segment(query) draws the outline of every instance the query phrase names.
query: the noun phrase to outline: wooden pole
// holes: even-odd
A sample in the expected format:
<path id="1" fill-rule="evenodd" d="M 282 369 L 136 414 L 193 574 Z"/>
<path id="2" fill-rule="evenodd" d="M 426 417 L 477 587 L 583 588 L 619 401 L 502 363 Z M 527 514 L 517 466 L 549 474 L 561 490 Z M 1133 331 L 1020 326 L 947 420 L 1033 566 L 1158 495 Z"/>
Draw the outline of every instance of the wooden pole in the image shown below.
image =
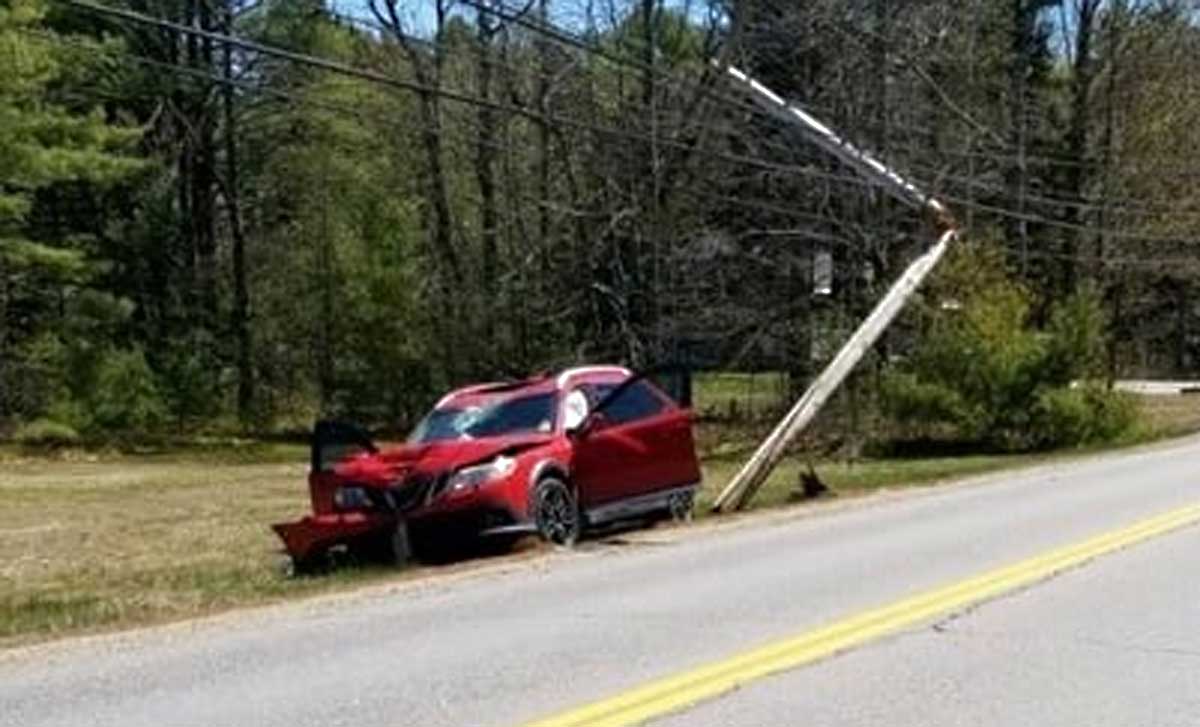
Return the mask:
<path id="1" fill-rule="evenodd" d="M 716 500 L 712 509 L 718 512 L 742 508 L 747 505 L 784 455 L 786 449 L 816 416 L 823 406 L 897 316 L 958 236 L 957 223 L 946 207 L 877 159 L 839 136 L 805 111 L 789 104 L 771 90 L 734 67 L 727 67 L 726 71 L 763 109 L 780 119 L 796 125 L 815 144 L 879 185 L 904 203 L 926 212 L 932 219 L 939 235 L 936 243 L 913 261 L 842 348 L 770 434 Z"/>
<path id="2" fill-rule="evenodd" d="M 816 145 L 853 168 L 869 180 L 877 183 L 901 202 L 928 213 L 940 231 L 956 228 L 958 224 L 943 203 L 926 193 L 879 160 L 838 135 L 826 125 L 802 109 L 787 102 L 767 87 L 733 66 L 725 68 L 729 77 L 765 111 L 785 122 L 795 126 Z"/>
<path id="3" fill-rule="evenodd" d="M 958 233 L 948 229 L 935 244 L 915 260 L 893 286 L 832 361 L 813 382 L 800 399 L 775 428 L 717 499 L 712 507 L 716 511 L 743 508 L 752 498 L 782 457 L 787 447 L 814 418 L 829 398 L 850 374 L 855 366 L 895 318 L 928 274 L 939 262 Z"/>

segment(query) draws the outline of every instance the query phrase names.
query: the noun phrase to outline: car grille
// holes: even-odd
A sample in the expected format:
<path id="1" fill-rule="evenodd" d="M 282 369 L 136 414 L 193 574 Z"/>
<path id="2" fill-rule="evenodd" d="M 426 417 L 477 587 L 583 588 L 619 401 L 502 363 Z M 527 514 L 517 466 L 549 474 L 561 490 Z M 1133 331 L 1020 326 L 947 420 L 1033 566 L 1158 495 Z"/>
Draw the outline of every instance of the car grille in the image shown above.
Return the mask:
<path id="1" fill-rule="evenodd" d="M 443 493 L 448 485 L 450 479 L 448 475 L 443 475 L 435 479 L 429 486 L 426 501 L 431 502 Z"/>
<path id="2" fill-rule="evenodd" d="M 392 499 L 398 512 L 408 512 L 426 503 L 429 487 L 436 481 L 434 477 L 421 473 L 414 473 L 406 478 L 398 485 L 392 489 Z"/>

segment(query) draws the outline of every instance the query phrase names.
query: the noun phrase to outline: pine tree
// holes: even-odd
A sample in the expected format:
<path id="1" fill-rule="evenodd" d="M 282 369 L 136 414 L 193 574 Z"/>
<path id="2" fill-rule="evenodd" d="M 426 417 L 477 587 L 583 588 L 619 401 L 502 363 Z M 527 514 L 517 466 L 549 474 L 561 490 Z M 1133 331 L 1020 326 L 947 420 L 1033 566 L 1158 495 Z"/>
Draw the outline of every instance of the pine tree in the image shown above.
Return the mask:
<path id="1" fill-rule="evenodd" d="M 118 180 L 137 168 L 138 162 L 121 151 L 138 132 L 107 123 L 101 109 L 79 110 L 55 99 L 62 91 L 71 40 L 55 34 L 44 25 L 46 10 L 44 0 L 12 0 L 0 9 L 0 422 L 10 417 L 22 404 L 12 390 L 14 352 L 18 343 L 31 334 L 31 312 L 60 301 L 64 286 L 77 285 L 87 279 L 91 268 L 78 239 L 46 239 L 31 232 L 30 218 L 36 207 L 39 193 L 66 182 L 106 183 Z"/>

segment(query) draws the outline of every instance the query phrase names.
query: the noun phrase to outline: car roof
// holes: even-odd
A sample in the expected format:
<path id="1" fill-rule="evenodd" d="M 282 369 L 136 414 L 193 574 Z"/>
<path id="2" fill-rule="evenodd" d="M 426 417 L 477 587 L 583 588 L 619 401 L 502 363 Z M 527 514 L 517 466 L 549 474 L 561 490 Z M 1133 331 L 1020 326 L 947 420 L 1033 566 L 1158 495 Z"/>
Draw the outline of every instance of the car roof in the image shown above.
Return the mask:
<path id="1" fill-rule="evenodd" d="M 565 389 L 572 384 L 595 382 L 604 382 L 621 381 L 633 375 L 631 371 L 625 367 L 609 365 L 595 365 L 591 366 L 582 366 L 564 370 L 556 378 L 557 388 Z"/>
<path id="2" fill-rule="evenodd" d="M 630 370 L 621 366 L 605 365 L 591 365 L 569 368 L 556 373 L 541 373 L 526 379 L 483 383 L 461 387 L 448 393 L 437 403 L 435 409 L 450 406 L 479 406 L 505 399 L 533 394 L 558 392 L 574 384 L 622 381 L 633 374 Z"/>

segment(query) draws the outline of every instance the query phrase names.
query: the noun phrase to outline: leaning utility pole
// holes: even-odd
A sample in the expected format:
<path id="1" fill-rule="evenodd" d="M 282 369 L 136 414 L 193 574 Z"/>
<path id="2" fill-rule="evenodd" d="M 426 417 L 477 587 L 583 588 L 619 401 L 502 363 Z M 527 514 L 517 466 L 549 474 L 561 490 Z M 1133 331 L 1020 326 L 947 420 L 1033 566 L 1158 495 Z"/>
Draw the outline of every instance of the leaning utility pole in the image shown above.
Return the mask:
<path id="1" fill-rule="evenodd" d="M 810 141 L 850 166 L 904 203 L 929 215 L 939 235 L 935 244 L 914 260 L 799 400 L 780 422 L 714 502 L 713 511 L 741 509 L 750 501 L 784 455 L 786 449 L 815 417 L 825 403 L 850 374 L 855 366 L 889 326 L 958 236 L 958 224 L 945 206 L 869 154 L 843 139 L 822 123 L 801 109 L 788 103 L 768 88 L 731 65 L 723 70 L 767 112 L 785 122 L 795 124 Z"/>

